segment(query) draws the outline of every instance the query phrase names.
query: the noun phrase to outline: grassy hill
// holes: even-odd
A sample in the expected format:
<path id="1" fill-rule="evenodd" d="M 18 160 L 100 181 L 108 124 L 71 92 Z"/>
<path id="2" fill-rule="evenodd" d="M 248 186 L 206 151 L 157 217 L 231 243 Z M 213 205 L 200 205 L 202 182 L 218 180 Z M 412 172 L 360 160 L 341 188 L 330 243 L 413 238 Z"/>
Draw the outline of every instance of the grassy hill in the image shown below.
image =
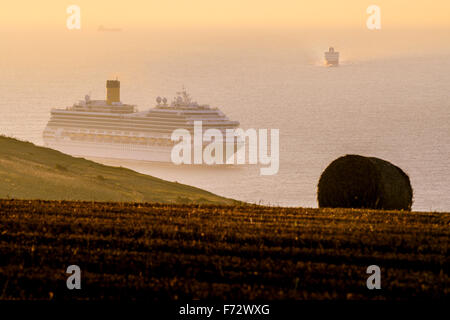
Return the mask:
<path id="1" fill-rule="evenodd" d="M 31 143 L 0 136 L 0 198 L 55 200 L 119 201 L 137 202 L 186 203 L 232 204 L 236 201 L 218 196 L 204 190 L 182 184 L 170 182 L 150 176 L 141 174 L 125 168 L 107 166 L 81 158 L 76 158 L 51 149 L 37 146 Z"/>

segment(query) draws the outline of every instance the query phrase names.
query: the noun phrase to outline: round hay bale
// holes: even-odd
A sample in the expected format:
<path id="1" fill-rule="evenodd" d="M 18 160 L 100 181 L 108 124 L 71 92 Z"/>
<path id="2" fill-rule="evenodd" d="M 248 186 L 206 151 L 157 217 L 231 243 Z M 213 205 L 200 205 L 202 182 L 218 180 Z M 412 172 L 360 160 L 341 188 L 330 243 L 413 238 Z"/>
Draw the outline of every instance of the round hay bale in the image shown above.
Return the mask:
<path id="1" fill-rule="evenodd" d="M 411 210 L 413 193 L 408 175 L 398 167 L 384 160 L 372 157 L 366 157 L 358 155 L 346 155 L 335 160 L 325 169 L 320 178 L 318 185 L 318 199 L 319 207 L 339 208 L 363 208 L 393 210 Z"/>

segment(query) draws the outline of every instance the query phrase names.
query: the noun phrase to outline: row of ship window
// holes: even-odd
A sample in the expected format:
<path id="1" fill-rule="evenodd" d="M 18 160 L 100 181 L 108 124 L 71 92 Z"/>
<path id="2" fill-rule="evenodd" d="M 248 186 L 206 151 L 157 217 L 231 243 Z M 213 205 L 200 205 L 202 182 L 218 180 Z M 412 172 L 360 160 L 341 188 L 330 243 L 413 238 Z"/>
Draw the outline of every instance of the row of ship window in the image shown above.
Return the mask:
<path id="1" fill-rule="evenodd" d="M 72 133 L 65 135 L 73 139 L 71 140 L 86 141 L 111 142 L 131 143 L 136 144 L 148 145 L 169 146 L 173 146 L 175 142 L 168 139 L 162 138 L 147 138 L 143 137 L 123 136 L 116 136 L 93 134 L 78 134 Z"/>

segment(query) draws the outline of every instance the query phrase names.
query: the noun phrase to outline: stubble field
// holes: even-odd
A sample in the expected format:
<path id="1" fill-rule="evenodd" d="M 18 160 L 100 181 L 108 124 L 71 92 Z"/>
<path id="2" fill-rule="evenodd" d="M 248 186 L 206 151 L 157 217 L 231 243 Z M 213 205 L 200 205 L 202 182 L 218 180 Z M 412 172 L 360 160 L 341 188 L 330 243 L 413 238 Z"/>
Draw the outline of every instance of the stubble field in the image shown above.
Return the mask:
<path id="1" fill-rule="evenodd" d="M 8 300 L 23 299 L 52 300 L 133 300 L 238 299 L 249 300 L 262 299 L 275 300 L 298 299 L 383 299 L 392 300 L 415 299 L 448 299 L 450 292 L 449 259 L 450 213 L 432 213 L 331 209 L 280 208 L 255 206 L 170 205 L 164 204 L 49 201 L 0 200 L 0 298 Z M 77 265 L 81 268 L 82 290 L 68 290 L 66 268 L 70 265 Z M 368 290 L 366 268 L 371 265 L 378 265 L 381 270 L 381 290 Z"/>

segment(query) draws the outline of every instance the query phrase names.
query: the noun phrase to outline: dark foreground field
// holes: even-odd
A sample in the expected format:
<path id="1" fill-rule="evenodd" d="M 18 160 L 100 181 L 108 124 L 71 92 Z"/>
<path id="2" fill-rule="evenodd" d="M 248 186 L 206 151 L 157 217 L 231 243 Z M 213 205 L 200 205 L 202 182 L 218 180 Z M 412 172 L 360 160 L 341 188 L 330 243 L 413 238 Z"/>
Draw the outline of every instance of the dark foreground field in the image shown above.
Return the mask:
<path id="1" fill-rule="evenodd" d="M 154 300 L 198 298 L 236 299 L 398 299 L 421 298 L 447 299 L 450 292 L 449 261 L 450 213 L 422 213 L 349 210 L 288 209 L 252 206 L 237 207 L 71 202 L 26 201 L 0 200 L 0 299 L 87 299 Z M 80 266 L 82 274 L 82 290 L 68 290 L 66 286 L 66 267 L 73 264 Z M 381 290 L 368 290 L 366 286 L 366 267 L 377 264 L 381 269 Z"/>

